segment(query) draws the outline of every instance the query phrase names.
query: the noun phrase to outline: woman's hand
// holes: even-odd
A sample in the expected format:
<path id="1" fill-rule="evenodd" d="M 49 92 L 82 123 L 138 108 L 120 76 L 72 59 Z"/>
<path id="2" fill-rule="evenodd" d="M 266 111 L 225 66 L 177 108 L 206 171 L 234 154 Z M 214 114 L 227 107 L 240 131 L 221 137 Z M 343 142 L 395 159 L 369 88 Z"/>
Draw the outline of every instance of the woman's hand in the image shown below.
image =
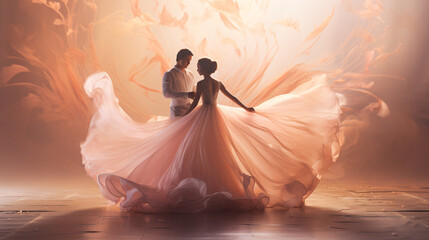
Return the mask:
<path id="1" fill-rule="evenodd" d="M 252 107 L 246 107 L 245 110 L 249 112 L 255 112 L 255 109 Z"/>

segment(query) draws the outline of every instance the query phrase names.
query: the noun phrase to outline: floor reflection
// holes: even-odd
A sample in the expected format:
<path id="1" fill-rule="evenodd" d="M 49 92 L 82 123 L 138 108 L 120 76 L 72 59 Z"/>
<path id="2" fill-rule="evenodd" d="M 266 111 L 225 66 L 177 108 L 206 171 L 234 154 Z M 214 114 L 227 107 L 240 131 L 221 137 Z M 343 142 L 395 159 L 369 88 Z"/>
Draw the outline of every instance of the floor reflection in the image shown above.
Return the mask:
<path id="1" fill-rule="evenodd" d="M 378 231 L 371 226 L 369 216 L 342 214 L 335 210 L 309 206 L 296 209 L 284 210 L 268 209 L 263 212 L 217 212 L 198 214 L 153 214 L 121 213 L 117 209 L 110 207 L 94 208 L 71 212 L 71 213 L 39 220 L 37 224 L 30 224 L 6 239 L 60 239 L 108 239 L 198 239 L 202 238 L 229 239 L 248 239 L 307 238 L 328 239 L 345 237 L 349 238 L 372 237 L 379 237 Z"/>
<path id="2" fill-rule="evenodd" d="M 429 190 L 424 186 L 405 186 L 339 185 L 330 184 L 321 185 L 307 201 L 306 206 L 287 210 L 267 209 L 262 212 L 217 212 L 194 214 L 145 214 L 120 212 L 117 207 L 111 206 L 100 195 L 96 188 L 51 191 L 51 195 L 47 194 L 32 195 L 24 192 L 14 195 L 18 197 L 2 203 L 0 215 L 1 231 L 5 239 L 290 239 L 426 239 L 429 234 L 429 208 L 427 204 L 429 197 Z M 19 227 L 13 228 L 13 224 Z"/>

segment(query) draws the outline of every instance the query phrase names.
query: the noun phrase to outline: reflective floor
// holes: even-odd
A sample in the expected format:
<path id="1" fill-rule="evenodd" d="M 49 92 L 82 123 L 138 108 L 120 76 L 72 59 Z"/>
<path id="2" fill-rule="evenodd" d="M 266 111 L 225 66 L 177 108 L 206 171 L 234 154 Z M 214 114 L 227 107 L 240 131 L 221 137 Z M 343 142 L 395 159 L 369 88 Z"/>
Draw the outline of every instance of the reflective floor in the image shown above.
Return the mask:
<path id="1" fill-rule="evenodd" d="M 0 239 L 7 239 L 208 239 L 409 239 L 429 239 L 429 184 L 392 184 L 346 183 L 342 181 L 322 181 L 320 185 L 307 201 L 305 207 L 286 210 L 276 209 L 267 209 L 263 212 L 219 212 L 200 214 L 134 214 L 120 212 L 117 207 L 111 205 L 100 194 L 95 184 L 91 183 L 67 188 L 43 188 L 37 189 L 2 187 L 0 191 Z"/>

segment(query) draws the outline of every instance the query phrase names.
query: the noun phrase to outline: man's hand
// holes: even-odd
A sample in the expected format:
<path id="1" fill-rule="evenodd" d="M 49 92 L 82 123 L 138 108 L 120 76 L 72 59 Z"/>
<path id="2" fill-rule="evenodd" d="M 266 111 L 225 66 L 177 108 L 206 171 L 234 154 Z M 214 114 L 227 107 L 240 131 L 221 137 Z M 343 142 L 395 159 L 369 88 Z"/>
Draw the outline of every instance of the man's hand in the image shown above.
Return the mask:
<path id="1" fill-rule="evenodd" d="M 194 99 L 196 94 L 195 92 L 188 92 L 188 98 Z"/>

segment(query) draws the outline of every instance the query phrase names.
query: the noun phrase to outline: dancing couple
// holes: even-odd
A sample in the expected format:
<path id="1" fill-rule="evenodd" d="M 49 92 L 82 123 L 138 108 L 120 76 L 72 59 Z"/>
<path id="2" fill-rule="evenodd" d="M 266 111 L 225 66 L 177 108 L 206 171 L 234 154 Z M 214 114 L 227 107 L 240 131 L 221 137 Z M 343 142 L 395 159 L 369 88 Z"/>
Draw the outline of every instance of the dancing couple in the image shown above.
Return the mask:
<path id="1" fill-rule="evenodd" d="M 225 95 L 247 111 L 254 112 L 254 108 L 248 108 L 244 105 L 236 98 L 227 91 L 223 84 L 213 79 L 210 75 L 217 70 L 217 62 L 211 60 L 207 58 L 200 59 L 197 64 L 197 70 L 200 75 L 205 77 L 201 82 L 199 90 L 197 87 L 197 93 L 195 93 L 195 81 L 192 73 L 186 69 L 189 65 L 192 59 L 193 53 L 188 49 L 182 49 L 177 53 L 176 60 L 176 65 L 171 69 L 165 73 L 162 82 L 163 95 L 167 98 L 171 98 L 170 113 L 170 118 L 187 115 L 186 114 L 194 109 L 198 103 L 200 97 L 203 90 L 214 84 L 220 85 L 220 89 Z M 203 104 L 207 104 L 207 97 L 205 94 L 206 98 L 203 98 Z M 191 99 L 195 99 L 192 103 Z"/>
<path id="2" fill-rule="evenodd" d="M 89 175 L 95 178 L 104 197 L 119 204 L 120 208 L 127 211 L 150 212 L 196 212 L 227 209 L 234 210 L 250 210 L 278 206 L 287 208 L 301 206 L 320 181 L 320 174 L 335 161 L 338 154 L 339 105 L 336 95 L 330 88 L 323 74 L 312 74 L 291 92 L 279 95 L 260 104 L 254 108 L 246 106 L 233 96 L 221 82 L 210 77 L 217 69 L 217 63 L 207 58 L 198 59 L 197 73 L 204 78 L 195 85 L 193 74 L 187 70 L 193 55 L 189 49 L 183 49 L 178 52 L 175 66 L 165 73 L 162 81 L 163 95 L 171 99 L 170 119 L 142 124 L 134 121 L 121 109 L 115 96 L 110 78 L 105 72 L 93 74 L 85 81 L 85 89 L 97 107 L 97 113 L 93 116 L 87 138 L 81 147 L 84 165 Z M 217 100 L 219 90 L 241 108 L 218 105 Z M 197 106 L 201 97 L 203 105 Z"/>

